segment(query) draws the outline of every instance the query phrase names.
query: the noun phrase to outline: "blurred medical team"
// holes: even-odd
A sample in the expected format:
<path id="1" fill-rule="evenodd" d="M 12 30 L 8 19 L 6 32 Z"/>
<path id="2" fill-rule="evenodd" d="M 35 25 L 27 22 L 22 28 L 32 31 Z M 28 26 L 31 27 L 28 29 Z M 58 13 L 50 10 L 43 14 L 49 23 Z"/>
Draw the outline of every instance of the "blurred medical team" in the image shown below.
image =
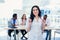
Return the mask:
<path id="1" fill-rule="evenodd" d="M 48 15 L 46 13 L 43 17 L 42 19 L 41 13 L 42 14 L 40 9 L 39 6 L 35 5 L 31 8 L 30 17 L 28 17 L 28 19 L 26 14 L 23 14 L 21 18 L 19 19 L 21 20 L 18 20 L 17 16 L 18 18 L 17 13 L 14 13 L 12 17 L 8 22 L 8 27 L 10 28 L 18 28 L 15 26 L 17 26 L 21 27 L 19 25 L 25 26 L 25 29 L 21 29 L 19 32 L 18 29 L 16 30 L 16 34 L 18 34 L 20 31 L 22 35 L 21 39 L 25 38 L 26 40 L 48 40 L 48 36 L 49 38 L 49 40 L 51 40 L 51 30 L 48 30 L 44 28 L 47 27 L 50 25 L 50 21 L 47 19 Z M 15 31 L 13 30 L 8 30 L 8 34 L 10 38 L 11 36 L 11 32 Z M 46 32 L 46 34 L 47 34 L 45 39 L 43 39 L 43 33 Z M 28 32 L 28 37 L 29 38 L 25 37 L 25 33 L 26 35 Z M 20 21 L 20 22 L 19 23 L 19 21 Z M 14 35 L 13 34 L 13 36 L 14 36 Z"/>

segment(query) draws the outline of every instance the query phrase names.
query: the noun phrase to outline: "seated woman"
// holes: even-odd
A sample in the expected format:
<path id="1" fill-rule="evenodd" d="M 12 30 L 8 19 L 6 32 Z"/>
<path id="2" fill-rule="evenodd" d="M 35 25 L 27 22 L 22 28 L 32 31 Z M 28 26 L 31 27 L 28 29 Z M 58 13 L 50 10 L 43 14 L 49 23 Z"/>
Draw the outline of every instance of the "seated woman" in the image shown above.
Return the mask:
<path id="1" fill-rule="evenodd" d="M 23 25 L 21 26 L 26 25 L 26 19 L 27 21 L 26 14 L 22 14 L 24 15 L 22 16 L 20 25 Z M 21 38 L 22 40 L 24 36 L 25 39 L 27 39 L 25 36 L 26 32 L 27 34 L 26 30 L 22 29 L 24 30 L 21 30 L 21 32 L 23 36 Z"/>

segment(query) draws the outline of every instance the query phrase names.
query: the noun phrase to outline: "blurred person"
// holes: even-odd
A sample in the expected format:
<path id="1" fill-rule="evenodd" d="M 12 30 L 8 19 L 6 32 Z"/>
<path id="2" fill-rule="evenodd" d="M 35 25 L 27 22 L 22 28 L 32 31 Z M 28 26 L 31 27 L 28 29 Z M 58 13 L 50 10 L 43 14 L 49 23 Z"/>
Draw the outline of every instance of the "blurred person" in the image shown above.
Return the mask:
<path id="1" fill-rule="evenodd" d="M 42 27 L 42 21 L 41 16 L 41 12 L 38 6 L 36 5 L 32 7 L 30 17 L 27 22 L 27 26 L 26 24 L 27 27 L 26 31 L 29 33 L 28 38 L 28 40 L 43 40 Z"/>
<path id="2" fill-rule="evenodd" d="M 27 17 L 26 19 L 26 14 L 23 14 L 20 22 L 20 25 L 25 26 L 26 25 Z M 22 29 L 24 30 L 20 30 L 22 34 L 21 40 L 22 38 L 23 40 L 23 36 L 26 40 L 28 38 L 26 37 L 25 36 L 26 32 L 27 34 L 26 30 Z"/>
<path id="3" fill-rule="evenodd" d="M 11 28 L 18 28 L 15 26 L 19 25 L 18 22 L 17 18 L 17 14 L 13 14 L 13 16 L 8 22 L 8 27 Z M 15 31 L 13 30 L 15 29 L 9 29 L 8 32 L 9 37 L 11 37 L 11 32 Z M 16 34 L 18 34 L 18 30 L 16 30 Z M 13 34 L 13 36 L 14 36 L 14 35 Z"/>
<path id="4" fill-rule="evenodd" d="M 47 33 L 46 35 L 46 39 L 44 40 L 48 40 L 48 36 L 49 38 L 49 40 L 51 40 L 51 30 L 48 30 L 44 28 L 47 27 L 50 25 L 50 21 L 47 19 L 47 15 L 44 15 L 42 20 L 43 24 L 43 25 L 44 30 L 43 31 Z"/>

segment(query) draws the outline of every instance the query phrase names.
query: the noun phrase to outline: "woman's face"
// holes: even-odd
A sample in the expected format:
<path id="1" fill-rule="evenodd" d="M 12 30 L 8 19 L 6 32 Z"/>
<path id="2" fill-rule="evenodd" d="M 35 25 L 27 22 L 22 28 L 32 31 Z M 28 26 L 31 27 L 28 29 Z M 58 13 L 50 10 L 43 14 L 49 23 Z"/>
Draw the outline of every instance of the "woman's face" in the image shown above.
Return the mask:
<path id="1" fill-rule="evenodd" d="M 25 13 L 23 16 L 24 20 L 26 17 Z"/>
<path id="2" fill-rule="evenodd" d="M 33 14 L 36 16 L 38 16 L 39 11 L 38 10 L 35 6 L 33 9 Z"/>

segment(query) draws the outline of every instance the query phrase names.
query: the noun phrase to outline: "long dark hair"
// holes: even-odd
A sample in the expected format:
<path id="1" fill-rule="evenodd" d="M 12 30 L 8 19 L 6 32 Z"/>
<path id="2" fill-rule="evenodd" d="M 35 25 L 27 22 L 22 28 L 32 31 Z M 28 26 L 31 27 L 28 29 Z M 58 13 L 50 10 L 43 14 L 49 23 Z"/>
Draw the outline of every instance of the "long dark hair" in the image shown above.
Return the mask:
<path id="1" fill-rule="evenodd" d="M 32 7 L 31 11 L 30 18 L 32 21 L 33 22 L 35 15 L 33 13 L 33 8 L 36 7 L 37 8 L 39 12 L 38 16 L 41 17 L 41 12 L 38 6 L 36 5 Z"/>

